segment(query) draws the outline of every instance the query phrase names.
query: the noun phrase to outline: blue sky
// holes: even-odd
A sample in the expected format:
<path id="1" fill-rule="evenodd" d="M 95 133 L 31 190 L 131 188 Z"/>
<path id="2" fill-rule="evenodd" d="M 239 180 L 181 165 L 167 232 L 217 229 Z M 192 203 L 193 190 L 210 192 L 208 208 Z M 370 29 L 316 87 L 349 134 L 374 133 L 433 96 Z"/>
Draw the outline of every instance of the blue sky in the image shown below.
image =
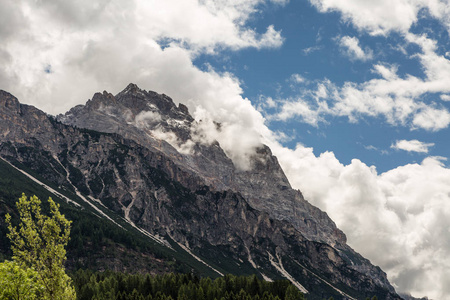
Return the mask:
<path id="1" fill-rule="evenodd" d="M 285 5 L 266 4 L 261 13 L 247 24 L 261 32 L 272 23 L 284 39 L 283 45 L 276 49 L 246 49 L 238 52 L 229 50 L 216 54 L 204 54 L 194 60 L 196 67 L 205 68 L 211 66 L 215 69 L 233 73 L 240 80 L 244 96 L 251 100 L 252 104 L 259 109 L 268 120 L 268 125 L 272 130 L 284 132 L 288 137 L 282 142 L 285 146 L 293 148 L 297 142 L 314 148 L 317 154 L 331 150 L 342 163 L 349 164 L 353 158 L 358 158 L 368 165 L 375 165 L 379 173 L 410 163 L 419 163 L 428 155 L 448 158 L 450 154 L 450 143 L 448 127 L 439 130 L 389 123 L 384 116 L 372 116 L 362 115 L 352 123 L 347 116 L 326 116 L 317 124 L 310 124 L 300 115 L 282 121 L 275 119 L 285 101 L 291 101 L 316 88 L 325 79 L 340 87 L 347 82 L 359 84 L 381 77 L 372 70 L 374 64 L 395 65 L 399 77 L 414 76 L 420 78 L 425 78 L 423 67 L 415 54 L 421 53 L 420 47 L 405 41 L 401 34 L 394 32 L 381 36 L 376 36 L 358 29 L 350 22 L 342 22 L 340 12 L 322 13 L 308 1 L 291 1 Z M 415 25 L 411 26 L 411 32 L 418 34 L 425 34 L 431 39 L 438 41 L 438 53 L 443 56 L 450 49 L 448 32 L 444 24 L 428 17 L 425 9 Z M 363 51 L 370 53 L 368 59 L 356 59 L 340 42 L 343 37 L 355 38 Z M 428 145 L 426 152 L 407 151 L 390 147 L 400 140 L 417 140 Z M 428 102 L 434 101 L 443 109 L 450 109 L 450 102 L 439 101 L 439 93 L 425 94 L 418 96 L 418 101 Z M 278 107 L 268 107 L 264 105 L 269 96 L 276 103 Z M 296 82 L 294 76 L 300 76 L 304 82 Z"/>
<path id="2" fill-rule="evenodd" d="M 185 103 L 196 120 L 203 120 L 192 135 L 195 142 L 210 143 L 217 140 L 238 169 L 251 168 L 249 159 L 261 142 L 269 145 L 294 188 L 300 189 L 307 200 L 325 211 L 347 235 L 348 244 L 384 270 L 397 291 L 438 299 L 450 299 L 450 181 L 449 154 L 450 98 L 450 3 L 442 0 L 167 0 L 95 0 L 59 1 L 7 0 L 0 3 L 0 88 L 14 94 L 22 103 L 31 104 L 53 115 L 65 112 L 77 104 L 83 104 L 96 92 L 107 91 L 116 94 L 132 82 L 144 89 L 167 94 L 177 103 Z M 220 132 L 213 123 L 222 123 Z M 176 148 L 180 142 L 172 139 Z"/>

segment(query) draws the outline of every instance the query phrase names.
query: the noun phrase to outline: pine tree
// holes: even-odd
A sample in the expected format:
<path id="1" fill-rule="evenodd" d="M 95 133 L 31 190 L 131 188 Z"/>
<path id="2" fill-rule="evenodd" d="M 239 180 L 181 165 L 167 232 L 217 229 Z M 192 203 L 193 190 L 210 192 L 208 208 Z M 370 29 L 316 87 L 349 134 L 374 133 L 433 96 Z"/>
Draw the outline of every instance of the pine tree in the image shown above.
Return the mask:
<path id="1" fill-rule="evenodd" d="M 286 291 L 285 298 L 283 299 L 288 300 L 303 300 L 304 298 L 303 294 L 293 285 L 289 285 L 289 286 Z"/>

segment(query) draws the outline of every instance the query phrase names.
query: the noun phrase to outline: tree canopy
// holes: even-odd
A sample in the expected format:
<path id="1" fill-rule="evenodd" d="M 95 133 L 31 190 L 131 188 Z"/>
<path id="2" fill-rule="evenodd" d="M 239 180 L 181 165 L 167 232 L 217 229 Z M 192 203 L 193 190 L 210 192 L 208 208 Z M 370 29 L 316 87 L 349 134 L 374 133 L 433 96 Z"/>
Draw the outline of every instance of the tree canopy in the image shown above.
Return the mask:
<path id="1" fill-rule="evenodd" d="M 38 274 L 33 268 L 24 268 L 22 267 L 14 261 L 6 261 L 0 264 L 0 299 L 10 299 L 12 300 L 27 299 L 31 300 L 38 299 L 43 290 L 43 286 L 39 283 Z"/>
<path id="2" fill-rule="evenodd" d="M 40 299 L 61 300 L 69 300 L 77 298 L 70 278 L 65 272 L 64 263 L 66 259 L 66 247 L 69 240 L 71 222 L 60 213 L 59 206 L 50 198 L 48 198 L 50 217 L 42 213 L 41 202 L 36 196 L 28 197 L 24 193 L 16 204 L 20 218 L 19 226 L 13 226 L 10 214 L 5 215 L 9 231 L 7 235 L 10 240 L 13 254 L 13 262 L 5 262 L 1 264 L 0 269 L 6 274 L 4 278 L 10 278 L 1 281 L 0 289 L 9 285 L 16 288 L 21 288 L 14 284 L 14 279 L 18 277 L 27 279 L 33 286 L 32 293 L 25 298 L 25 294 L 13 299 L 32 299 L 36 296 Z M 17 281 L 20 286 L 20 281 Z"/>

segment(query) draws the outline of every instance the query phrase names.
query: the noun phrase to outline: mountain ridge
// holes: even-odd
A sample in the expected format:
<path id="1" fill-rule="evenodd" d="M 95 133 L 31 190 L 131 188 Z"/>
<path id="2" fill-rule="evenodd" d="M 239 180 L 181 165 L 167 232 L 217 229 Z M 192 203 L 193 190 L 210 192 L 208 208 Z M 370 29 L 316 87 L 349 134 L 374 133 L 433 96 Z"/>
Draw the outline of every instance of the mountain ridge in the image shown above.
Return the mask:
<path id="1" fill-rule="evenodd" d="M 193 118 L 189 115 L 180 114 L 180 110 L 169 97 L 152 92 L 141 91 L 135 84 L 129 84 L 125 90 L 119 93 L 116 97 L 106 92 L 102 94 L 97 93 L 85 106 L 78 106 L 77 113 L 71 110 L 64 115 L 59 115 L 57 119 L 66 124 L 103 132 L 117 133 L 147 147 L 161 147 L 161 151 L 174 156 L 174 162 L 205 179 L 207 185 L 213 186 L 218 190 L 225 190 L 230 189 L 241 193 L 248 199 L 253 207 L 273 214 L 277 219 L 287 218 L 290 222 L 294 222 L 308 235 L 307 230 L 308 222 L 313 222 L 305 215 L 316 215 L 315 220 L 323 221 L 325 234 L 316 229 L 310 234 L 311 238 L 321 235 L 322 241 L 329 243 L 346 243 L 346 236 L 340 231 L 326 214 L 305 201 L 301 192 L 292 189 L 288 180 L 277 161 L 268 147 L 262 144 L 256 149 L 254 157 L 250 158 L 256 172 L 244 171 L 238 171 L 232 161 L 215 141 L 212 145 L 197 143 L 191 147 L 199 155 L 188 155 L 184 153 L 177 153 L 180 147 L 174 139 L 166 145 L 164 140 L 158 138 L 154 132 L 160 130 L 163 123 L 163 138 L 173 132 L 183 144 L 188 143 L 195 130 Z M 152 109 L 147 112 L 165 116 L 170 113 L 169 120 L 180 115 L 186 118 L 184 124 L 168 124 L 163 116 L 155 126 L 152 120 L 149 124 L 139 126 L 139 122 L 132 122 L 146 112 L 141 109 L 149 107 L 142 103 L 143 99 L 138 99 L 143 95 L 150 100 L 152 104 L 159 104 L 163 99 L 163 110 L 156 111 Z M 302 211 L 295 211 L 297 204 L 303 204 Z M 258 189 L 246 189 L 251 185 L 258 186 Z M 141 107 L 134 111 L 129 108 Z M 277 203 L 269 207 L 262 206 Z M 115 105 L 119 102 L 122 107 Z M 278 196 L 275 191 L 283 195 Z M 142 101 L 136 106 L 138 100 Z M 270 178 L 265 178 L 268 173 Z"/>
<path id="2" fill-rule="evenodd" d="M 72 185 L 87 197 L 96 198 L 110 209 L 150 232 L 171 237 L 181 245 L 210 261 L 215 259 L 208 251 L 221 255 L 228 254 L 236 261 L 244 260 L 263 276 L 265 271 L 285 273 L 308 287 L 320 286 L 319 280 L 339 287 L 354 295 L 371 291 L 390 299 L 400 299 L 382 271 L 368 262 L 345 244 L 345 236 L 325 213 L 306 202 L 300 192 L 292 190 L 288 181 L 268 147 L 261 146 L 253 159 L 253 170 L 237 170 L 216 141 L 210 144 L 192 143 L 188 146 L 200 155 L 180 152 L 176 148 L 192 139 L 191 124 L 196 122 L 181 103 L 177 108 L 169 97 L 152 92 L 141 91 L 136 85 L 130 85 L 116 97 L 106 92 L 97 94 L 84 106 L 77 106 L 56 119 L 30 106 L 22 105 L 10 93 L 0 92 L 0 156 L 27 164 L 43 173 L 51 181 L 68 188 Z M 159 129 L 166 137 L 171 133 L 177 137 L 171 143 L 183 142 L 173 145 L 162 139 L 158 139 L 153 132 Z M 150 122 L 145 122 L 140 129 L 136 120 L 139 114 L 150 116 Z M 264 185 L 274 169 L 275 174 L 269 185 Z M 222 164 L 226 171 L 210 168 Z M 280 207 L 280 196 L 285 207 Z M 282 218 L 289 211 L 290 217 Z M 46 161 L 43 166 L 37 160 Z M 156 105 L 155 111 L 149 103 Z M 273 191 L 267 196 L 268 189 Z"/>

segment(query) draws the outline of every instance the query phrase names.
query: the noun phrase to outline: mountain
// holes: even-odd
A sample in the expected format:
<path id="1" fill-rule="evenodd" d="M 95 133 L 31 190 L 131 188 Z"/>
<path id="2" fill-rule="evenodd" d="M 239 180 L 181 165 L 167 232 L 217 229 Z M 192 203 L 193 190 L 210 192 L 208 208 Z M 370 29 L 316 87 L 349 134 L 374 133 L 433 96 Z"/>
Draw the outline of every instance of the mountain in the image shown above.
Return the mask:
<path id="1" fill-rule="evenodd" d="M 243 169 L 223 150 L 218 142 L 205 137 L 200 125 L 190 114 L 186 106 L 176 105 L 168 96 L 139 89 L 134 83 L 115 96 L 106 92 L 96 94 L 84 105 L 76 106 L 66 113 L 55 118 L 31 106 L 20 104 L 16 98 L 7 92 L 0 91 L 0 157 L 12 166 L 31 178 L 41 178 L 41 182 L 72 203 L 70 210 L 84 210 L 93 217 L 112 224 L 116 229 L 144 236 L 167 255 L 158 261 L 168 261 L 172 258 L 204 274 L 220 276 L 226 273 L 241 274 L 255 274 L 267 280 L 286 278 L 291 281 L 311 299 L 321 299 L 332 296 L 336 299 L 359 299 L 376 295 L 380 299 L 401 299 L 387 280 L 386 274 L 348 246 L 344 234 L 326 214 L 306 201 L 300 191 L 292 189 L 277 160 L 267 146 L 261 144 L 249 158 L 249 165 Z M 216 130 L 221 130 L 221 124 L 215 123 Z"/>

